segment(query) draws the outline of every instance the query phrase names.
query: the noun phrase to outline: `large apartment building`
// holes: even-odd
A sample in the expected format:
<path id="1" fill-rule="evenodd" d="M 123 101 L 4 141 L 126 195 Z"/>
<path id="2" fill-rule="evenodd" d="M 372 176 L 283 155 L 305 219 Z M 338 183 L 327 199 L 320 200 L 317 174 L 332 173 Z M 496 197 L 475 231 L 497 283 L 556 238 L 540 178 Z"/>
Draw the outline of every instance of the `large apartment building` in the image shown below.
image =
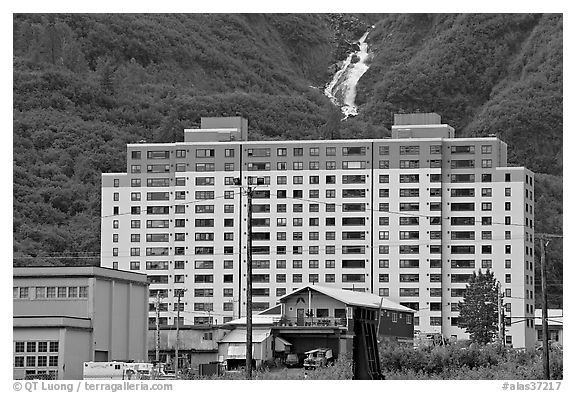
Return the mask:
<path id="1" fill-rule="evenodd" d="M 312 283 L 374 293 L 417 310 L 414 330 L 459 338 L 468 337 L 457 325 L 457 307 L 472 271 L 491 269 L 497 277 L 505 294 L 506 342 L 516 347 L 531 347 L 535 341 L 534 314 L 534 174 L 523 167 L 507 167 L 507 145 L 496 137 L 455 138 L 453 128 L 441 122 L 437 114 L 396 115 L 391 138 L 360 140 L 250 141 L 245 118 L 203 118 L 201 128 L 185 130 L 185 142 L 127 144 L 127 172 L 102 174 L 102 266 L 148 273 L 150 285 L 150 322 L 156 321 L 154 299 L 158 292 L 162 297 L 160 320 L 161 324 L 174 324 L 178 306 L 182 324 L 222 323 L 245 314 L 247 223 L 247 186 L 253 187 L 253 302 L 255 309 L 266 309 L 291 290 Z M 234 178 L 240 178 L 244 189 L 234 185 Z M 186 289 L 179 306 L 177 292 Z"/>

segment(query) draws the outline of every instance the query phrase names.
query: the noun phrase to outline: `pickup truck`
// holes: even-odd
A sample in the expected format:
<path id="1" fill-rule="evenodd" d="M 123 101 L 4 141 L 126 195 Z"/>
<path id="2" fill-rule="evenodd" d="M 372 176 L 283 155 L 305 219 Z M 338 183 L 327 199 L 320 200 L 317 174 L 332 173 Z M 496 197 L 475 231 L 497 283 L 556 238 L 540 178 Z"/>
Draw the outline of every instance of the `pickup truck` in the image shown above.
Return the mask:
<path id="1" fill-rule="evenodd" d="M 306 352 L 305 353 L 306 357 L 304 361 L 304 367 L 306 370 L 311 369 L 315 369 L 319 367 L 323 367 L 334 361 L 332 349 L 326 348 L 319 348 Z"/>

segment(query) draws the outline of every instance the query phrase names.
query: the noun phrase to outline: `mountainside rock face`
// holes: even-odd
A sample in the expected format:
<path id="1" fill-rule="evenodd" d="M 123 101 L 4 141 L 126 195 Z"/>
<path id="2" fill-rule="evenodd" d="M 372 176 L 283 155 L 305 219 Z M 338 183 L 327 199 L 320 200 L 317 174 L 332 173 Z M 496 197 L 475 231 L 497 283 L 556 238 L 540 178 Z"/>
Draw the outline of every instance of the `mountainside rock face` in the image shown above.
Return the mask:
<path id="1" fill-rule="evenodd" d="M 538 189 L 537 232 L 562 232 L 562 15 L 494 14 L 409 14 L 358 15 L 336 14 L 85 14 L 20 14 L 14 16 L 14 250 L 17 263 L 97 263 L 100 237 L 100 173 L 125 170 L 125 144 L 141 140 L 169 142 L 183 140 L 183 129 L 198 125 L 201 116 L 241 115 L 249 119 L 250 139 L 302 139 L 386 137 L 394 113 L 418 111 L 440 113 L 444 122 L 455 127 L 458 136 L 496 134 L 508 143 L 510 162 L 533 169 L 546 186 Z M 359 81 L 356 100 L 358 115 L 341 122 L 341 113 L 322 92 L 337 64 L 355 49 L 353 43 L 374 24 L 366 41 L 373 56 L 368 70 Z M 561 246 L 549 253 L 554 271 L 561 278 Z M 59 258 L 67 252 L 71 258 Z"/>

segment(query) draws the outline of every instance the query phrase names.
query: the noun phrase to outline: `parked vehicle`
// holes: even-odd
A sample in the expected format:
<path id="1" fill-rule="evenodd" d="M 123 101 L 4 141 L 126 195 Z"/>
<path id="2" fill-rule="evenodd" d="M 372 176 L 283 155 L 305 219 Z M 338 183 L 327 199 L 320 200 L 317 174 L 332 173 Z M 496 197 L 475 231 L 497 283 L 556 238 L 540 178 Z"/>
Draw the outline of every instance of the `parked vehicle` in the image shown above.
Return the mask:
<path id="1" fill-rule="evenodd" d="M 84 362 L 83 375 L 84 380 L 98 379 L 125 380 L 133 380 L 150 379 L 150 374 L 153 369 L 153 365 L 150 363 L 136 363 L 111 361 L 113 362 Z"/>
<path id="2" fill-rule="evenodd" d="M 319 348 L 304 353 L 308 356 L 304 361 L 304 367 L 306 370 L 311 369 L 315 369 L 319 367 L 324 367 L 330 364 L 334 361 L 332 349 L 326 348 Z"/>
<path id="3" fill-rule="evenodd" d="M 298 354 L 294 353 L 290 353 L 286 355 L 285 365 L 288 367 L 298 367 L 301 363 Z"/>

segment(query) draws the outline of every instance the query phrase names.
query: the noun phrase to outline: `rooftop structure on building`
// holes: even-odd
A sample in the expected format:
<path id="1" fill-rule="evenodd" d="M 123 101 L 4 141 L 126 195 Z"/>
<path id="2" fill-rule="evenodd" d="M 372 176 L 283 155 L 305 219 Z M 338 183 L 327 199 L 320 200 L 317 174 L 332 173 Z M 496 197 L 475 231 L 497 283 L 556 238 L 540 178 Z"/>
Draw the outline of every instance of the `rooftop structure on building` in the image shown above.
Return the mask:
<path id="1" fill-rule="evenodd" d="M 175 293 L 185 288 L 182 317 L 185 324 L 225 323 L 245 315 L 247 220 L 247 196 L 234 182 L 255 186 L 253 202 L 253 259 L 254 305 L 257 311 L 271 307 L 284 295 L 306 284 L 365 292 L 388 299 L 415 310 L 415 330 L 425 333 L 440 333 L 449 338 L 468 338 L 458 326 L 458 306 L 471 273 L 480 269 L 493 271 L 505 291 L 506 343 L 515 347 L 530 347 L 535 343 L 533 227 L 534 213 L 534 174 L 525 168 L 507 166 L 507 145 L 496 137 L 457 138 L 453 128 L 443 123 L 437 114 L 397 114 L 390 139 L 268 141 L 249 141 L 247 121 L 238 117 L 202 119 L 202 129 L 186 130 L 184 143 L 128 144 L 127 172 L 102 175 L 102 266 L 144 272 L 149 275 L 151 301 L 160 292 L 166 305 L 160 316 L 162 324 L 174 324 Z"/>

